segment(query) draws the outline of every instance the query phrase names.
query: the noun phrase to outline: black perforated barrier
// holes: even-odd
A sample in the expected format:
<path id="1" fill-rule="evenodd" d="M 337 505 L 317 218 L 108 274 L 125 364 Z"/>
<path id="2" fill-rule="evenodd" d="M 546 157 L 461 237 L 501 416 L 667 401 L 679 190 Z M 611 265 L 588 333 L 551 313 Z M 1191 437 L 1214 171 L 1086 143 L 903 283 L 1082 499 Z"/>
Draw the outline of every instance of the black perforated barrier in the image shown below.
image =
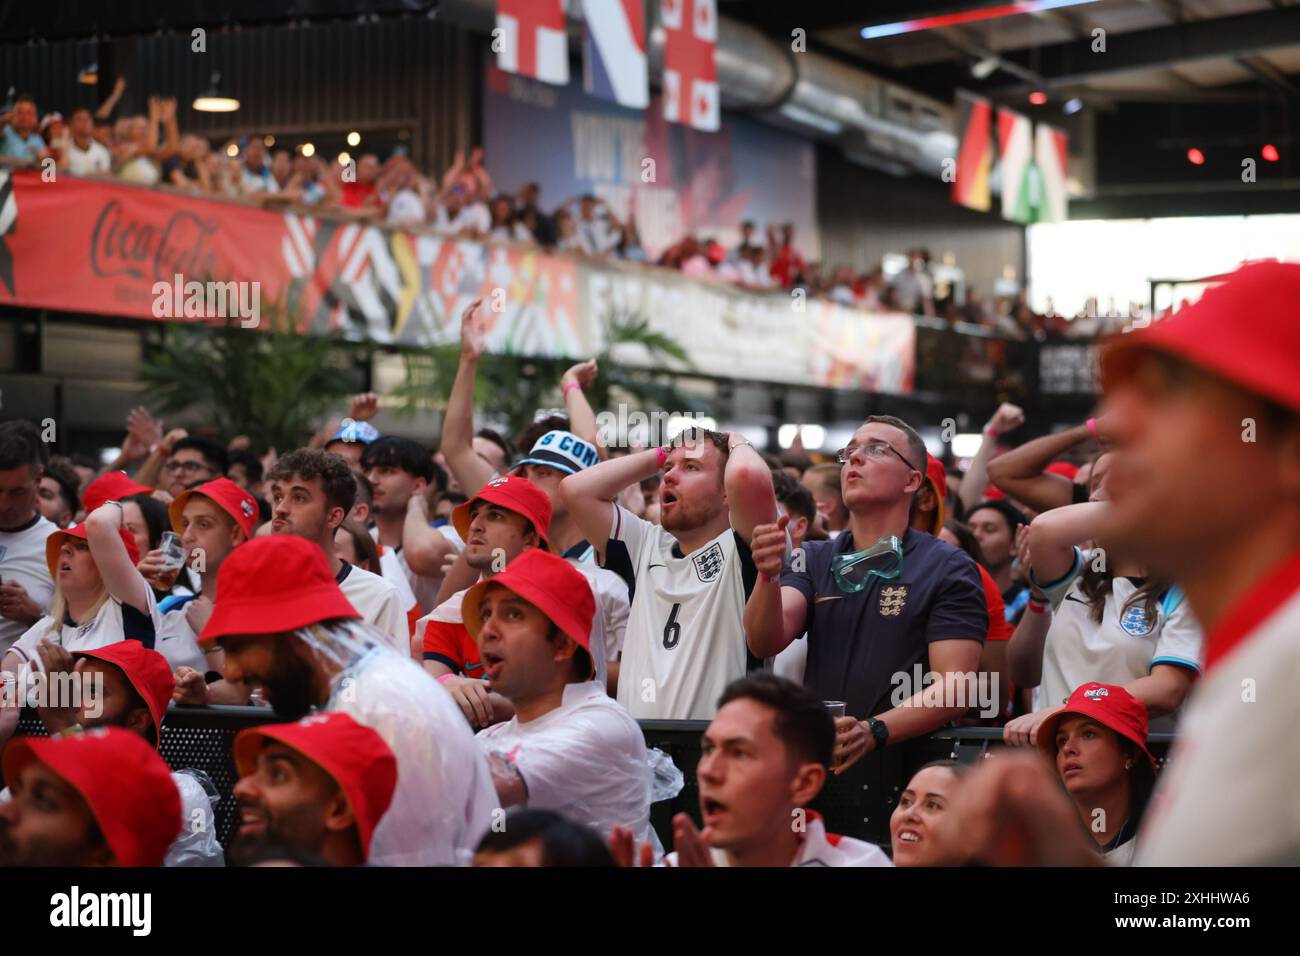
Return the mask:
<path id="1" fill-rule="evenodd" d="M 931 760 L 950 759 L 973 764 L 992 748 L 1001 747 L 1001 730 L 989 728 L 953 728 L 889 747 L 884 752 L 869 754 L 842 775 L 832 776 L 812 807 L 825 818 L 827 830 L 885 845 L 889 842 L 888 821 L 900 793 L 916 769 Z M 237 779 L 231 750 L 234 736 L 243 728 L 278 721 L 273 712 L 265 708 L 220 706 L 207 708 L 170 708 L 164 722 L 160 752 L 172 769 L 198 768 L 210 777 L 222 796 L 216 809 L 218 833 L 223 845 L 234 823 L 234 803 L 230 793 Z M 678 812 L 687 812 L 699 823 L 698 788 L 695 776 L 706 721 L 640 721 L 647 745 L 665 751 L 683 773 L 686 785 L 675 799 L 652 805 L 651 821 L 665 846 L 671 848 L 671 818 Z M 17 733 L 45 735 L 45 729 L 33 711 L 24 710 Z M 1174 735 L 1152 734 L 1148 745 L 1162 766 Z"/>

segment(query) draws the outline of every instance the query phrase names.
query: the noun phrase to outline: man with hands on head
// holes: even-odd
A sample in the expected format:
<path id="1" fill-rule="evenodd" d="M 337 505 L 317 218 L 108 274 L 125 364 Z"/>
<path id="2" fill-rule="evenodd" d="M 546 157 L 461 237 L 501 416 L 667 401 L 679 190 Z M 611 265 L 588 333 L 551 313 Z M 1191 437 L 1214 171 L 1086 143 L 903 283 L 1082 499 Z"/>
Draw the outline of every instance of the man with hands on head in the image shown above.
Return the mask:
<path id="1" fill-rule="evenodd" d="M 728 684 L 761 664 L 761 659 L 747 654 L 742 619 L 744 604 L 757 576 L 747 543 L 756 525 L 776 520 L 776 503 L 769 466 L 743 435 L 690 427 L 673 439 L 671 447 L 646 450 L 602 462 L 562 480 L 559 493 L 587 539 L 603 551 L 604 566 L 634 578 L 636 584 L 622 652 L 618 701 L 637 719 L 710 719 L 718 697 Z M 664 470 L 660 491 L 661 525 L 652 525 L 612 501 L 627 486 L 641 481 Z"/>
<path id="2" fill-rule="evenodd" d="M 974 704 L 959 693 L 977 671 L 989 620 L 982 584 L 973 560 L 962 551 L 931 536 L 908 528 L 916 497 L 925 480 L 926 449 L 919 435 L 906 423 L 890 416 L 871 416 L 854 434 L 850 445 L 840 451 L 845 502 L 851 513 L 850 527 L 834 541 L 805 543 L 796 561 L 786 557 L 786 519 L 754 528 L 753 555 L 760 577 L 745 607 L 744 622 L 750 653 L 766 658 L 781 652 L 806 629 L 809 644 L 804 683 L 824 700 L 846 701 L 847 715 L 836 720 L 835 773 L 839 773 L 870 751 L 944 727 Z M 915 665 L 939 676 L 929 687 L 911 687 Z"/>

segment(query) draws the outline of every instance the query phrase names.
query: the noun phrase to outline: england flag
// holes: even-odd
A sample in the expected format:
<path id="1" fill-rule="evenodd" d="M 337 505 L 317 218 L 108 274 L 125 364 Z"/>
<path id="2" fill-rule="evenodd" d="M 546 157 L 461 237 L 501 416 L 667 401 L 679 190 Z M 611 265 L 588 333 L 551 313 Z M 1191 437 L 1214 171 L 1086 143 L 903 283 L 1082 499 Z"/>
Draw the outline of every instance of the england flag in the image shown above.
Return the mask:
<path id="1" fill-rule="evenodd" d="M 663 79 L 664 117 L 671 122 L 684 123 L 701 130 L 718 131 L 720 123 L 719 96 L 715 59 L 717 32 L 716 0 L 662 0 L 661 21 L 666 32 L 664 54 Z"/>
<path id="2" fill-rule="evenodd" d="M 583 7 L 587 28 L 584 67 L 584 87 L 589 94 L 614 101 L 625 107 L 645 109 L 649 101 L 646 44 L 642 0 L 584 0 Z"/>
<path id="3" fill-rule="evenodd" d="M 500 69 L 557 85 L 566 85 L 569 79 L 567 39 L 563 0 L 497 0 L 496 27 L 493 36 L 493 48 L 497 53 L 497 63 Z"/>

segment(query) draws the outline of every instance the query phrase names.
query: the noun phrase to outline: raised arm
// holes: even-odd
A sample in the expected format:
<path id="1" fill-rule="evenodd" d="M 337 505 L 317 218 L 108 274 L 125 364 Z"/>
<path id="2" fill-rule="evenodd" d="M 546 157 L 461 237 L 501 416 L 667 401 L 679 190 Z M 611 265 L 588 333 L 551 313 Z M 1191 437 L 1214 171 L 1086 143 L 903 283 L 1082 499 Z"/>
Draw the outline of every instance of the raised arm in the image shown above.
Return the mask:
<path id="1" fill-rule="evenodd" d="M 1031 584 L 1031 604 L 1026 609 L 1010 640 L 1006 642 L 1006 668 L 1009 679 L 1020 688 L 1035 688 L 1041 681 L 1041 671 L 1046 637 L 1052 621 L 1052 616 L 1046 595 Z M 1016 543 L 1022 568 L 1032 568 L 1032 560 L 1029 548 L 1029 528 L 1022 525 L 1017 531 Z"/>
<path id="2" fill-rule="evenodd" d="M 570 423 L 569 430 L 583 440 L 593 445 L 603 459 L 605 455 L 604 448 L 599 439 L 596 416 L 584 392 L 595 379 L 598 369 L 595 358 L 575 365 L 565 372 L 561 380 L 561 386 L 567 415 Z"/>
<path id="3" fill-rule="evenodd" d="M 456 377 L 450 393 L 444 418 L 440 447 L 451 471 L 463 489 L 472 494 L 493 477 L 493 468 L 473 450 L 473 393 L 479 359 L 484 352 L 487 330 L 487 315 L 482 309 L 482 299 L 476 299 L 463 312 L 461 318 L 461 355 Z"/>
<path id="4" fill-rule="evenodd" d="M 644 480 L 659 471 L 659 449 L 651 449 L 605 461 L 563 479 L 560 486 L 560 494 L 570 513 L 581 529 L 585 538 L 601 552 L 610 536 L 613 518 L 613 499 L 627 486 Z"/>
<path id="5" fill-rule="evenodd" d="M 105 503 L 88 515 L 85 522 L 89 547 L 97 568 L 110 594 L 119 601 L 147 614 L 149 610 L 149 585 L 131 560 L 125 544 L 120 535 L 123 518 L 123 510 L 120 504 Z"/>
<path id="6" fill-rule="evenodd" d="M 94 115 L 96 119 L 105 120 L 109 117 L 126 89 L 127 82 L 124 77 L 118 76 L 115 81 L 114 88 L 108 98 L 99 106 Z"/>
<path id="7" fill-rule="evenodd" d="M 983 428 L 983 437 L 980 448 L 972 460 L 969 468 L 961 482 L 960 498 L 967 514 L 983 498 L 989 484 L 988 465 L 999 435 L 1013 430 L 1023 424 L 1025 417 L 1022 409 L 1010 403 L 1002 403 Z"/>
<path id="8" fill-rule="evenodd" d="M 1028 547 L 1032 556 L 1034 575 L 1040 585 L 1045 586 L 1057 581 L 1069 573 L 1074 563 L 1074 547 L 1092 538 L 1099 524 L 1109 509 L 1108 502 L 1085 502 L 1056 508 L 1038 515 L 1031 523 L 1028 534 Z"/>
<path id="9" fill-rule="evenodd" d="M 777 520 L 776 503 L 770 468 L 750 442 L 738 433 L 728 433 L 729 453 L 724 473 L 724 486 L 728 501 L 731 526 L 747 542 L 752 539 L 755 527 L 760 524 L 770 524 Z"/>
<path id="10" fill-rule="evenodd" d="M 1007 494 L 1023 502 L 1036 511 L 1042 512 L 1072 504 L 1072 483 L 1065 476 L 1044 473 L 1044 469 L 1061 454 L 1094 436 L 1087 425 L 1083 424 L 1061 432 L 1034 439 L 1000 456 L 988 464 L 988 479 Z"/>
<path id="11" fill-rule="evenodd" d="M 403 526 L 402 541 L 403 554 L 409 567 L 414 573 L 431 578 L 441 577 L 444 561 L 456 553 L 456 546 L 436 528 L 432 527 L 428 504 L 424 488 L 421 488 L 410 497 Z"/>

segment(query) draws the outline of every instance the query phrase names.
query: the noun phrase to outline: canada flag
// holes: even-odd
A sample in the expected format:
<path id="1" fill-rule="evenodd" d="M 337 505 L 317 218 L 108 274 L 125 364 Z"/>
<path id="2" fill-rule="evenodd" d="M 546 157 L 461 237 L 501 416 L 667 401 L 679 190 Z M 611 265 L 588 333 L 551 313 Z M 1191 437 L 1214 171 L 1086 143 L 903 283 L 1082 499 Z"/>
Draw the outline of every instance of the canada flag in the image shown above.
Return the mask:
<path id="1" fill-rule="evenodd" d="M 699 130 L 716 131 L 720 128 L 719 90 L 716 73 L 715 52 L 717 37 L 716 0 L 662 0 L 661 22 L 666 32 L 665 37 L 663 72 L 663 100 L 664 116 L 668 121 L 687 124 Z"/>

